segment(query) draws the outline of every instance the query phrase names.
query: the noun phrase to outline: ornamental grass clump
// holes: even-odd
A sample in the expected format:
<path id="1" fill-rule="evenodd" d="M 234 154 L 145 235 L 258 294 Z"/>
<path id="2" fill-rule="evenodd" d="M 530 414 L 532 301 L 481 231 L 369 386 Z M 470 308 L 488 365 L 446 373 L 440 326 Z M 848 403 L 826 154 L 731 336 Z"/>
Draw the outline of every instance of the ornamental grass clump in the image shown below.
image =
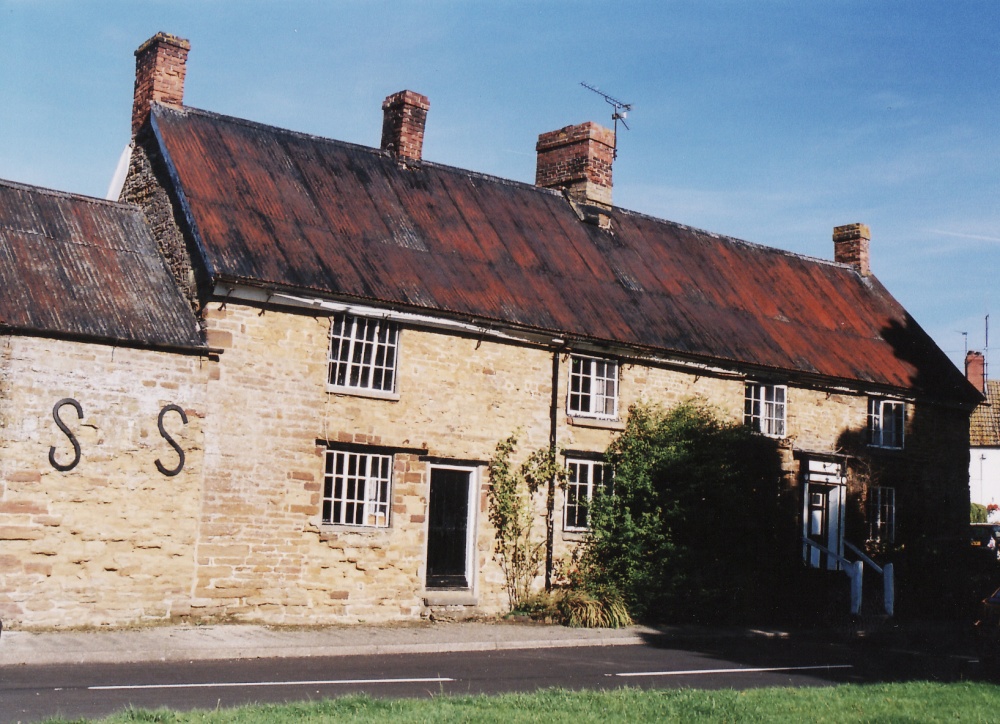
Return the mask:
<path id="1" fill-rule="evenodd" d="M 626 605 L 620 594 L 608 591 L 598 592 L 591 592 L 584 589 L 569 589 L 558 599 L 557 606 L 564 624 L 571 627 L 590 628 L 620 628 L 632 625 L 633 621 Z"/>

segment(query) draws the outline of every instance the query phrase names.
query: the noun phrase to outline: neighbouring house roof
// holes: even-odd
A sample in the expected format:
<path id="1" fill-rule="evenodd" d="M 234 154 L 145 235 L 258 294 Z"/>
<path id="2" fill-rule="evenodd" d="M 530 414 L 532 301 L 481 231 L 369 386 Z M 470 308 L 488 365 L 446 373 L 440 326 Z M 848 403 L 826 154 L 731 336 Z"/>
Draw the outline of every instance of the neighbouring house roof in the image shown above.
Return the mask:
<path id="1" fill-rule="evenodd" d="M 176 287 L 139 208 L 0 180 L 0 329 L 5 333 L 37 334 L 89 339 L 140 346 L 189 348 L 204 346 L 196 316 Z"/>
<path id="2" fill-rule="evenodd" d="M 483 321 L 727 365 L 742 365 L 900 389 L 969 403 L 978 399 L 960 372 L 875 277 L 860 275 L 854 268 L 741 241 L 619 208 L 610 209 L 611 233 L 582 220 L 561 193 L 426 161 L 406 167 L 379 150 L 302 134 L 188 108 L 178 110 L 152 104 L 153 129 L 211 280 L 250 283 L 467 317 Z"/>
<path id="3" fill-rule="evenodd" d="M 1000 380 L 987 380 L 985 392 L 986 399 L 975 408 L 970 419 L 970 445 L 974 447 L 1000 447 Z"/>

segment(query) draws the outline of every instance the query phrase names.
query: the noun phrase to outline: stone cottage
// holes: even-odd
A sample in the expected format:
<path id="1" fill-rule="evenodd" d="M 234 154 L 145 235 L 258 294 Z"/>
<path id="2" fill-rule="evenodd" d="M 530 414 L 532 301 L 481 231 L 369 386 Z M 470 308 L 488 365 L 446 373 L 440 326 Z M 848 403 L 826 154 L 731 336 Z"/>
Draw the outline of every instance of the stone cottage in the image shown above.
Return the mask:
<path id="1" fill-rule="evenodd" d="M 118 215 L 116 223 L 53 223 L 69 212 L 27 213 L 0 204 L 0 273 L 31 280 L 23 296 L 3 303 L 31 312 L 17 325 L 4 315 L 0 381 L 0 615 L 19 625 L 121 624 L 170 617 L 228 617 L 281 624 L 413 619 L 435 609 L 494 614 L 506 606 L 486 512 L 486 464 L 497 442 L 519 429 L 523 451 L 554 446 L 565 459 L 571 482 L 558 495 L 554 527 L 557 556 L 586 532 L 586 502 L 607 475 L 601 457 L 634 402 L 673 404 L 697 396 L 778 441 L 797 515 L 788 524 L 805 566 L 834 567 L 846 540 L 893 545 L 923 536 L 959 537 L 968 514 L 968 419 L 979 395 L 870 271 L 868 227 L 853 223 L 834 229 L 834 261 L 804 257 L 629 211 L 612 204 L 614 133 L 590 122 L 539 135 L 535 185 L 436 164 L 421 155 L 429 99 L 408 89 L 385 98 L 379 149 L 325 139 L 187 107 L 182 100 L 189 42 L 160 33 L 137 49 L 132 153 L 117 205 L 12 186 L 33 203 L 53 199 Z M 110 259 L 148 262 L 144 275 L 97 259 L 80 278 L 65 273 L 91 247 L 106 248 Z M 51 264 L 7 252 L 26 240 L 64 250 Z M 46 322 L 40 314 L 87 293 L 96 300 Z M 73 243 L 81 228 L 91 241 Z"/>

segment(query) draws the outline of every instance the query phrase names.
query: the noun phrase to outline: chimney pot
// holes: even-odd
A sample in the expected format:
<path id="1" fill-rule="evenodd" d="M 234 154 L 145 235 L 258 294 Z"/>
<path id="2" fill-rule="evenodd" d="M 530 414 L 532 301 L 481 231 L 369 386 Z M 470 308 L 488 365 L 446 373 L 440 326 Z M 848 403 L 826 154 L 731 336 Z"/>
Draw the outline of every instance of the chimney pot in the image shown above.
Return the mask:
<path id="1" fill-rule="evenodd" d="M 429 101 L 427 97 L 409 90 L 403 90 L 387 97 L 382 104 L 383 118 L 381 149 L 391 153 L 402 163 L 421 161 L 426 118 L 429 108 Z"/>
<path id="2" fill-rule="evenodd" d="M 965 371 L 967 380 L 981 393 L 985 395 L 986 381 L 985 358 L 982 352 L 972 351 L 966 352 L 965 365 Z"/>
<path id="3" fill-rule="evenodd" d="M 133 138 L 148 119 L 151 103 L 156 102 L 178 108 L 183 107 L 184 84 L 186 72 L 186 61 L 190 46 L 190 41 L 175 36 L 160 32 L 146 41 L 135 51 L 136 67 L 132 121 L 132 132 Z"/>
<path id="4" fill-rule="evenodd" d="M 545 188 L 566 190 L 572 199 L 578 202 L 610 207 L 612 202 L 612 169 L 615 145 L 614 132 L 593 122 L 587 122 L 541 134 L 536 145 L 537 158 L 536 173 L 536 185 Z"/>
<path id="5" fill-rule="evenodd" d="M 863 277 L 871 275 L 869 255 L 869 250 L 871 235 L 869 228 L 866 224 L 855 223 L 837 227 L 833 229 L 834 257 L 835 261 L 854 266 Z"/>

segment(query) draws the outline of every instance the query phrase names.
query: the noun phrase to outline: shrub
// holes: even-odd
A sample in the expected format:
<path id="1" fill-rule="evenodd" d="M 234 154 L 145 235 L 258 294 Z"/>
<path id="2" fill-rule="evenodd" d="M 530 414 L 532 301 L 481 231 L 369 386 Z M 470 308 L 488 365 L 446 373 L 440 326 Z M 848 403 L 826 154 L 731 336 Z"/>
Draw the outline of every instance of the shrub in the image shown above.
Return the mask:
<path id="1" fill-rule="evenodd" d="M 756 434 L 742 425 L 722 421 L 714 411 L 694 400 L 667 410 L 651 406 L 632 406 L 625 429 L 606 452 L 614 471 L 613 491 L 595 497 L 591 507 L 591 530 L 581 555 L 581 583 L 584 590 L 618 590 L 635 618 L 652 621 L 735 621 L 757 614 L 770 602 L 772 585 L 796 565 L 790 554 L 795 551 L 784 531 L 792 517 L 780 515 L 781 469 L 775 441 Z"/>

